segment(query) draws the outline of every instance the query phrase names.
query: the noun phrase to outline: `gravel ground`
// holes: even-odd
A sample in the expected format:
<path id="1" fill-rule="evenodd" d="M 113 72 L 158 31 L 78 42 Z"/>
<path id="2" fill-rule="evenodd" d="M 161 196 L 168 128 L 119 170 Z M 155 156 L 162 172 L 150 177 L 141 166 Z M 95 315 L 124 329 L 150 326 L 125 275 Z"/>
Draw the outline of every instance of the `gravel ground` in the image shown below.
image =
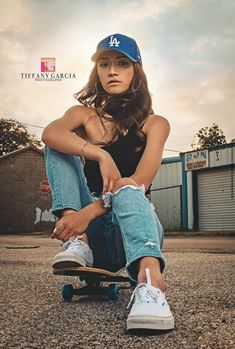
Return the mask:
<path id="1" fill-rule="evenodd" d="M 164 248 L 167 265 L 165 276 L 168 282 L 167 298 L 175 317 L 176 330 L 168 332 L 143 332 L 127 333 L 126 328 L 126 318 L 128 314 L 126 307 L 131 294 L 131 289 L 121 290 L 119 299 L 115 301 L 110 301 L 101 296 L 83 297 L 74 297 L 70 303 L 62 300 L 60 291 L 63 284 L 67 283 L 78 284 L 78 279 L 70 277 L 54 276 L 50 266 L 51 259 L 59 250 L 60 243 L 42 236 L 0 236 L 1 290 L 0 348 L 15 348 L 20 349 L 37 348 L 41 349 L 62 348 L 79 348 L 86 349 L 94 348 L 107 349 L 138 348 L 145 349 L 149 348 L 196 349 L 206 348 L 215 349 L 233 349 L 235 344 L 234 327 L 234 266 L 235 262 L 234 253 L 235 239 L 231 237 L 218 237 L 166 238 Z"/>

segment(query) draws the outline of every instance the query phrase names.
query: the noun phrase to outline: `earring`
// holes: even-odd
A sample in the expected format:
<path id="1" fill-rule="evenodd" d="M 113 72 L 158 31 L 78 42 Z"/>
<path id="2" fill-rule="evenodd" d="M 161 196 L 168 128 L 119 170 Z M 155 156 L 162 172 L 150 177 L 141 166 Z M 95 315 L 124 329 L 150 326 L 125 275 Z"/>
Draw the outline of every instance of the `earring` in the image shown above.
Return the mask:
<path id="1" fill-rule="evenodd" d="M 142 81 L 141 83 L 141 79 L 138 86 L 135 90 L 134 85 L 129 92 L 130 93 L 136 93 L 139 89 L 141 85 Z"/>
<path id="2" fill-rule="evenodd" d="M 97 86 L 97 82 L 95 82 L 95 91 L 99 94 L 104 94 L 104 91 L 103 90 L 101 91 L 100 92 Z"/>

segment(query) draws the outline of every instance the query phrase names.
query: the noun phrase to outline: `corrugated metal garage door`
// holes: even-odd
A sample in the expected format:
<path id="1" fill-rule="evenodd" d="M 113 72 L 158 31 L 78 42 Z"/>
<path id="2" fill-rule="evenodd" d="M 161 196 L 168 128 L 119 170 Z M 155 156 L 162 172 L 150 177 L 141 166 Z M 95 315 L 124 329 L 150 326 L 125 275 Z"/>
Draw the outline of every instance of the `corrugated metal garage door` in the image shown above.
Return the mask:
<path id="1" fill-rule="evenodd" d="M 182 229 L 181 222 L 181 186 L 177 186 L 179 187 L 167 188 L 155 191 L 151 191 L 151 200 L 154 205 L 156 210 L 155 210 L 162 225 L 165 231 L 178 231 Z"/>
<path id="2" fill-rule="evenodd" d="M 234 194 L 235 178 L 235 169 L 229 168 L 225 168 L 209 170 L 203 170 L 198 172 L 198 214 L 199 230 L 210 231 L 235 231 L 235 198 Z"/>

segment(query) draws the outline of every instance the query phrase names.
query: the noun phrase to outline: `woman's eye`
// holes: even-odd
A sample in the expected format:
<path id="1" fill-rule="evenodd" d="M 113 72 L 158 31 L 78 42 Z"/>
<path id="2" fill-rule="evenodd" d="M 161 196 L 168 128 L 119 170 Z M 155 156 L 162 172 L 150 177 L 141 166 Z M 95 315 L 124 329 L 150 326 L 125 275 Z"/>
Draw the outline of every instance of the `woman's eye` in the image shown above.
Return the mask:
<path id="1" fill-rule="evenodd" d="M 130 63 L 126 60 L 122 60 L 118 62 L 118 65 L 121 66 L 128 66 L 129 64 Z M 107 62 L 102 62 L 104 63 L 100 63 L 99 66 L 100 67 L 105 68 L 109 66 L 109 63 Z"/>
<path id="2" fill-rule="evenodd" d="M 128 62 L 126 61 L 120 61 L 119 64 L 122 65 L 128 65 Z"/>
<path id="3" fill-rule="evenodd" d="M 108 63 L 102 63 L 98 66 L 103 67 L 107 67 Z"/>

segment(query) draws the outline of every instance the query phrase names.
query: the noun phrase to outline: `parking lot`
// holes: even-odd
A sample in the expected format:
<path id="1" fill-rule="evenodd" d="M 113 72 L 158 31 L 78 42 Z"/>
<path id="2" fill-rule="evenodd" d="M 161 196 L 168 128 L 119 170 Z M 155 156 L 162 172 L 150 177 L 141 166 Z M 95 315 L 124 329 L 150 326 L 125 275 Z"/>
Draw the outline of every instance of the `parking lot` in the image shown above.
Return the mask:
<path id="1" fill-rule="evenodd" d="M 64 302 L 61 297 L 61 288 L 64 283 L 78 284 L 78 279 L 70 277 L 54 276 L 50 264 L 52 257 L 60 250 L 60 243 L 43 235 L 20 235 L 11 236 L 0 236 L 1 290 L 1 311 L 0 348 L 37 348 L 41 349 L 46 348 L 106 348 L 120 348 L 195 349 L 205 348 L 216 349 L 231 349 L 235 346 L 234 325 L 234 292 L 235 238 L 231 236 L 224 237 L 212 236 L 208 237 L 198 236 L 188 237 L 170 236 L 165 238 L 164 249 L 167 265 L 165 272 L 165 277 L 168 282 L 167 298 L 175 317 L 175 330 L 163 333 L 146 332 L 128 333 L 126 329 L 127 306 L 132 290 L 128 289 L 120 291 L 120 298 L 116 301 L 112 301 L 100 296 L 82 297 L 74 297 L 71 302 Z"/>

